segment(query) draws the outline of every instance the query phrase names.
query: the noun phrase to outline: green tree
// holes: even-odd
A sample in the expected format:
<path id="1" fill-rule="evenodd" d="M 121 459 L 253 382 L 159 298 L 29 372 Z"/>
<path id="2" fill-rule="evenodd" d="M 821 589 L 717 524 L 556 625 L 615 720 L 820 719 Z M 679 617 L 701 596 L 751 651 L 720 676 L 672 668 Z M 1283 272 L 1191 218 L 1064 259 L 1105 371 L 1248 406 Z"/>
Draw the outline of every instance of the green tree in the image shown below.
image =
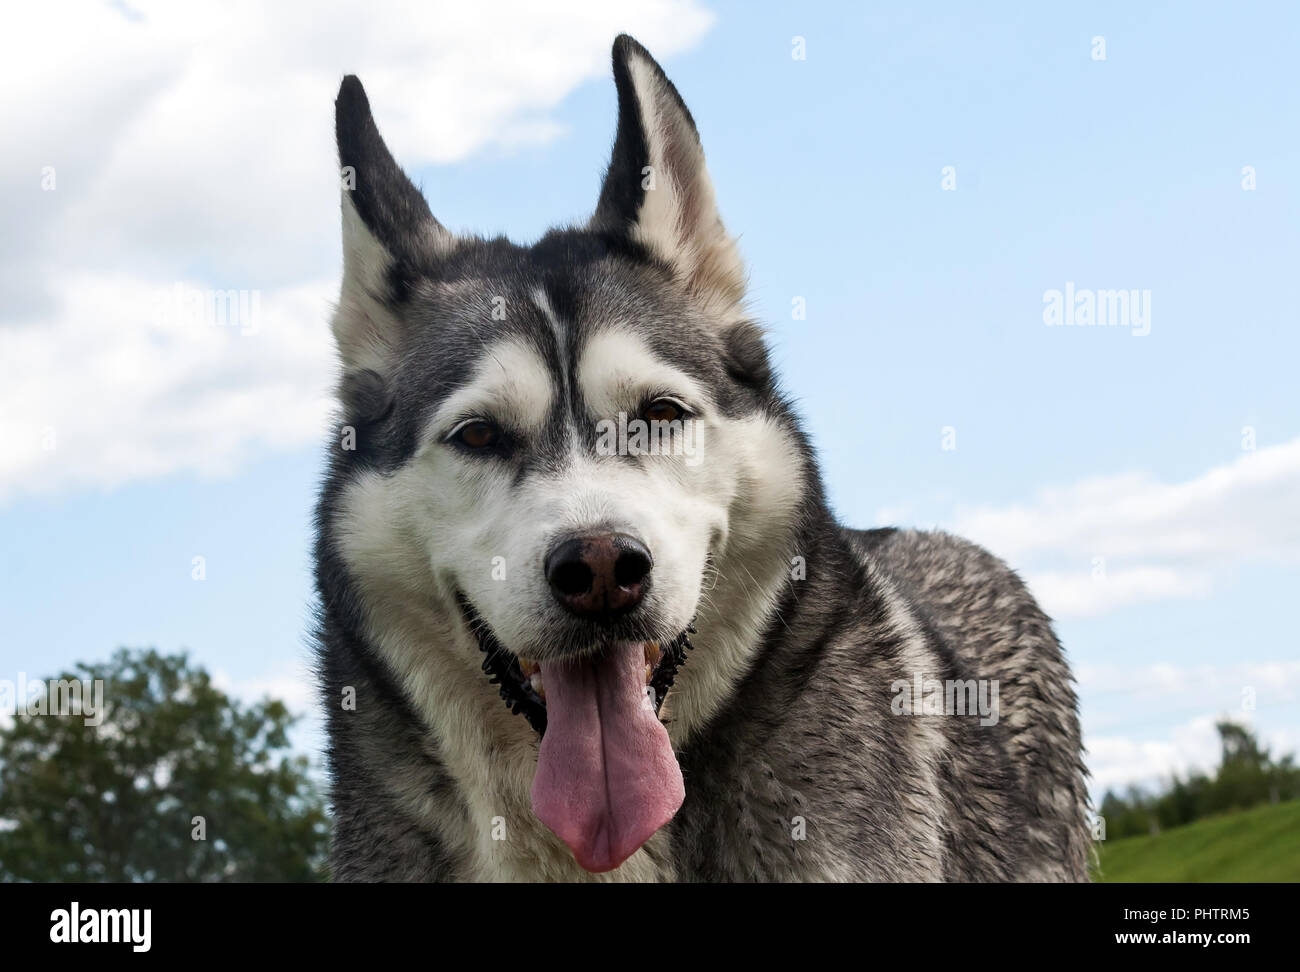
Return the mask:
<path id="1" fill-rule="evenodd" d="M 1185 780 L 1175 774 L 1164 792 L 1150 794 L 1131 786 L 1124 797 L 1108 791 L 1103 800 L 1101 811 L 1107 822 L 1108 839 L 1151 833 L 1189 823 L 1207 816 L 1250 807 L 1266 802 L 1276 802 L 1300 797 L 1300 773 L 1291 754 L 1274 760 L 1266 747 L 1262 747 L 1249 728 L 1223 719 L 1216 725 L 1221 741 L 1221 763 L 1214 777 L 1191 771 Z"/>
<path id="2" fill-rule="evenodd" d="M 328 827 L 322 800 L 308 772 L 307 759 L 290 753 L 286 730 L 295 722 L 282 702 L 267 699 L 245 707 L 214 687 L 208 674 L 182 656 L 121 649 L 105 664 L 82 664 L 59 679 L 102 682 L 104 709 L 100 725 L 87 725 L 86 713 L 16 715 L 11 726 L 0 729 L 0 881 L 310 881 L 322 878 Z"/>

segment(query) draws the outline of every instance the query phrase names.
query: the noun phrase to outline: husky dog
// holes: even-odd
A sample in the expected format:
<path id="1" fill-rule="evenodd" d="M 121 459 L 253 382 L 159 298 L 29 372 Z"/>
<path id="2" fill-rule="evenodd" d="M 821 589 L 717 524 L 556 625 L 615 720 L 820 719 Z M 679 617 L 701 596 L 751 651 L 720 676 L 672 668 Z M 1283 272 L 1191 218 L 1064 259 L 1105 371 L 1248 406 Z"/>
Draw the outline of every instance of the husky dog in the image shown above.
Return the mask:
<path id="1" fill-rule="evenodd" d="M 675 88 L 643 47 L 625 35 L 612 48 L 619 107 L 613 153 L 594 212 L 584 226 L 553 230 L 531 246 L 457 235 L 443 227 L 383 144 L 358 79 L 344 79 L 335 106 L 342 172 L 343 278 L 333 329 L 342 363 L 339 424 L 317 513 L 318 666 L 328 721 L 334 828 L 331 865 L 336 880 L 1021 881 L 1087 880 L 1089 836 L 1080 736 L 1070 674 L 1049 621 L 1011 570 L 984 550 L 944 533 L 846 529 L 832 520 L 810 445 L 772 373 L 760 328 L 745 311 L 746 269 L 720 220 L 694 121 Z"/>

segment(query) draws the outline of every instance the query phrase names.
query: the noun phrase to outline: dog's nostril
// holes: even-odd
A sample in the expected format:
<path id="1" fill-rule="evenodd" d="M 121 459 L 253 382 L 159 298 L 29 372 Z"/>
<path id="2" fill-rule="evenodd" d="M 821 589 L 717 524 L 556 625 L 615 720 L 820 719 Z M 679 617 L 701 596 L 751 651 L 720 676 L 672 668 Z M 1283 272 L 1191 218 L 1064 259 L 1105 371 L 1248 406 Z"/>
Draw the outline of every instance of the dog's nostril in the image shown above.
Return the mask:
<path id="1" fill-rule="evenodd" d="M 579 616 L 612 616 L 630 611 L 641 602 L 653 564 L 649 550 L 639 540 L 625 534 L 600 534 L 572 537 L 555 546 L 544 562 L 545 576 L 555 596 L 568 611 Z"/>
<path id="2" fill-rule="evenodd" d="M 552 572 L 550 582 L 562 595 L 573 596 L 588 592 L 592 588 L 593 572 L 585 563 L 578 561 L 569 561 L 556 565 Z"/>
<path id="3" fill-rule="evenodd" d="M 622 552 L 616 561 L 614 573 L 616 584 L 621 587 L 629 587 L 642 581 L 650 571 L 650 562 L 648 557 L 638 551 L 629 551 Z"/>

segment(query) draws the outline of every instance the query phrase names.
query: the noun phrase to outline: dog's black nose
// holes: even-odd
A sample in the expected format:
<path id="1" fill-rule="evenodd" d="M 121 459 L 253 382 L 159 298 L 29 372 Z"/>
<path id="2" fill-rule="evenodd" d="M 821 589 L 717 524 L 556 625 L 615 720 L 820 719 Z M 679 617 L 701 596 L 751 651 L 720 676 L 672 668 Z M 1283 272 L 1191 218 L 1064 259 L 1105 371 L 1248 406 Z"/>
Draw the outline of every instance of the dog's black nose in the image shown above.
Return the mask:
<path id="1" fill-rule="evenodd" d="M 653 564 L 650 552 L 639 540 L 624 534 L 601 534 L 570 538 L 558 544 L 547 556 L 543 569 L 555 598 L 570 612 L 581 617 L 612 616 L 629 612 L 640 603 Z"/>

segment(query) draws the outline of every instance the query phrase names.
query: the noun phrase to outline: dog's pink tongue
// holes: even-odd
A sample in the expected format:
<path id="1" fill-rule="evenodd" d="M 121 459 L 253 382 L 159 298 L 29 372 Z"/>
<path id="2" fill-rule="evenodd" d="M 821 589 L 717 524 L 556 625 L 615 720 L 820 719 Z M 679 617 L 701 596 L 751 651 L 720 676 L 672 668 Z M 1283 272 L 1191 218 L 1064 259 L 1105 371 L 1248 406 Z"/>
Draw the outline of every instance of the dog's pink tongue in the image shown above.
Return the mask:
<path id="1" fill-rule="evenodd" d="M 542 674 L 546 695 L 547 721 L 531 795 L 535 814 L 568 845 L 580 865 L 591 872 L 604 872 L 619 866 L 675 814 L 684 800 L 684 783 L 666 731 L 656 715 L 646 690 L 644 647 L 639 643 L 615 645 L 597 662 L 586 660 L 542 665 Z"/>

